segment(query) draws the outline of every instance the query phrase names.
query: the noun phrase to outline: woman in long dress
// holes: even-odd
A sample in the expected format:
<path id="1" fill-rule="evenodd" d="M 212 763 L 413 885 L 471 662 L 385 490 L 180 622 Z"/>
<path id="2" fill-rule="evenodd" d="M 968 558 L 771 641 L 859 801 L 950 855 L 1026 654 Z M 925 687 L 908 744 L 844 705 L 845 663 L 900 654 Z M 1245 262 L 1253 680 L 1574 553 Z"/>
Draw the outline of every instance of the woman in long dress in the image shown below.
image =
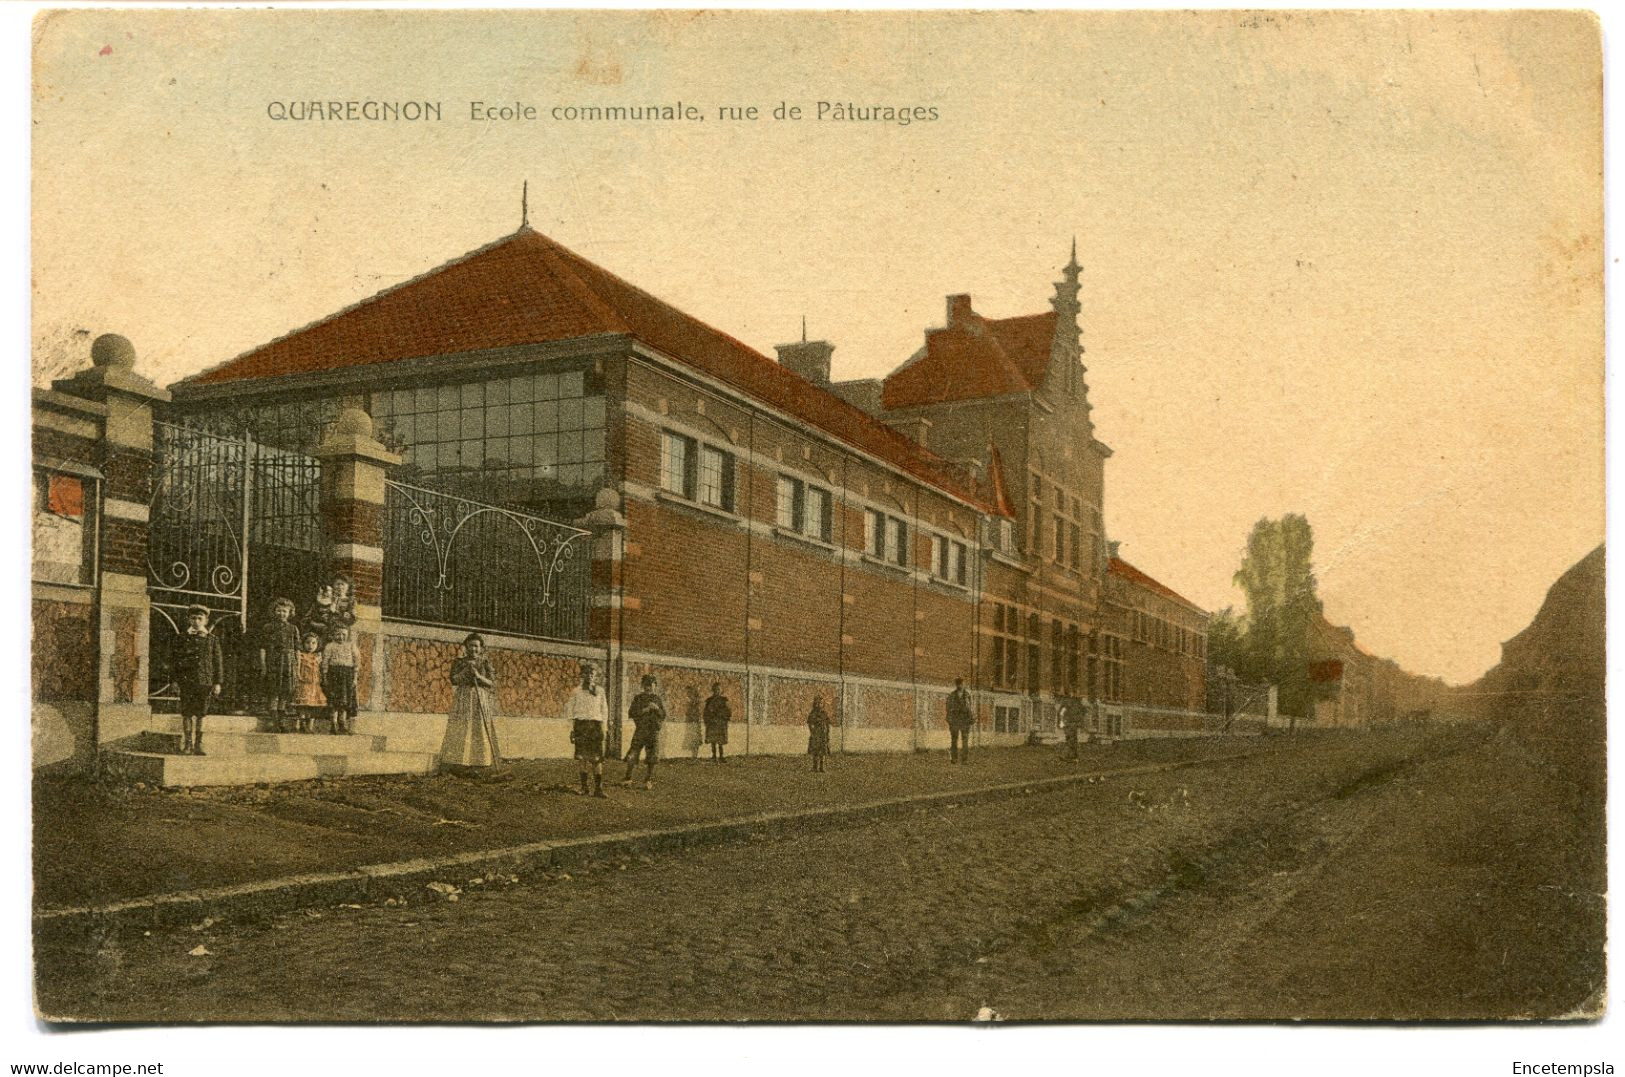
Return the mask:
<path id="1" fill-rule="evenodd" d="M 464 655 L 453 662 L 450 675 L 454 690 L 453 704 L 442 752 L 442 763 L 454 767 L 490 767 L 501 761 L 495 726 L 494 672 L 481 635 L 471 634 L 464 640 Z"/>

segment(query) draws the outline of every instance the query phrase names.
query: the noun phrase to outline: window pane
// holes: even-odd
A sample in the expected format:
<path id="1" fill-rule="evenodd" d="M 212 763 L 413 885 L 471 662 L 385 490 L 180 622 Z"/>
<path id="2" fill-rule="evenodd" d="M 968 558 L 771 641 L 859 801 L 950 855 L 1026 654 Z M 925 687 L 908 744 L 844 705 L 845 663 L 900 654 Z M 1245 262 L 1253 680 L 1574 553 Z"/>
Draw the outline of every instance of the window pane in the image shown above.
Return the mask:
<path id="1" fill-rule="evenodd" d="M 394 433 L 399 440 L 408 445 L 413 444 L 416 439 L 416 417 L 409 415 L 394 417 L 391 424 Z"/>
<path id="2" fill-rule="evenodd" d="M 534 426 L 537 431 L 546 432 L 553 432 L 559 430 L 558 413 L 558 404 L 550 400 L 534 404 L 535 411 Z"/>
<path id="3" fill-rule="evenodd" d="M 419 387 L 413 390 L 414 402 L 413 410 L 419 414 L 426 414 L 434 412 L 438 406 L 438 390 L 432 386 L 427 387 Z"/>
<path id="4" fill-rule="evenodd" d="M 464 383 L 460 388 L 460 402 L 462 407 L 469 408 L 476 408 L 482 406 L 484 402 L 483 395 L 483 384 L 479 382 Z"/>
<path id="5" fill-rule="evenodd" d="M 558 481 L 563 485 L 574 487 L 581 485 L 584 475 L 583 467 L 579 462 L 570 464 L 561 464 L 557 471 Z"/>
<path id="6" fill-rule="evenodd" d="M 508 439 L 508 458 L 511 463 L 522 466 L 529 466 L 533 461 L 533 440 L 528 437 L 513 437 Z"/>
<path id="7" fill-rule="evenodd" d="M 580 431 L 576 430 L 561 432 L 558 436 L 558 458 L 561 463 L 578 463 L 583 459 L 582 452 L 582 436 Z"/>
<path id="8" fill-rule="evenodd" d="M 588 486 L 600 485 L 605 475 L 604 463 L 600 462 L 588 462 L 582 466 L 582 482 Z"/>
<path id="9" fill-rule="evenodd" d="M 534 420 L 534 406 L 529 403 L 517 403 L 510 406 L 509 413 L 509 433 L 516 435 L 530 434 L 535 429 Z"/>
<path id="10" fill-rule="evenodd" d="M 582 425 L 586 428 L 596 428 L 604 425 L 605 417 L 605 402 L 602 396 L 585 398 L 582 403 Z"/>
<path id="11" fill-rule="evenodd" d="M 487 408 L 485 420 L 486 427 L 485 432 L 486 436 L 491 437 L 506 436 L 509 432 L 509 409 L 506 405 Z"/>
<path id="12" fill-rule="evenodd" d="M 430 410 L 441 412 L 454 412 L 461 407 L 461 400 L 458 386 L 439 386 L 436 390 L 436 398 Z"/>
<path id="13" fill-rule="evenodd" d="M 582 424 L 582 401 L 578 399 L 569 399 L 558 402 L 558 429 L 563 430 L 581 429 Z"/>
<path id="14" fill-rule="evenodd" d="M 796 481 L 780 475 L 776 482 L 777 495 L 776 518 L 777 525 L 784 528 L 795 528 L 797 524 L 795 513 L 795 503 Z"/>
<path id="15" fill-rule="evenodd" d="M 415 447 L 412 453 L 412 463 L 423 471 L 428 472 L 434 471 L 438 466 L 437 450 L 435 444 L 425 444 Z"/>
<path id="16" fill-rule="evenodd" d="M 500 405 L 507 404 L 510 399 L 510 389 L 511 383 L 509 379 L 504 378 L 493 380 L 487 383 L 485 404 L 490 405 Z"/>
<path id="17" fill-rule="evenodd" d="M 482 409 L 476 408 L 467 408 L 462 411 L 461 430 L 463 439 L 480 438 L 484 433 L 484 413 Z"/>
<path id="18" fill-rule="evenodd" d="M 583 395 L 583 373 L 579 371 L 564 372 L 558 376 L 558 394 L 561 398 L 574 397 L 579 397 Z"/>
<path id="19" fill-rule="evenodd" d="M 533 462 L 538 465 L 545 465 L 550 467 L 557 462 L 557 440 L 555 435 L 538 435 L 531 438 Z"/>
<path id="20" fill-rule="evenodd" d="M 461 429 L 460 412 L 456 410 L 442 411 L 438 416 L 436 440 L 442 442 L 451 442 L 459 439 Z"/>
<path id="21" fill-rule="evenodd" d="M 605 440 L 604 433 L 600 428 L 584 432 L 580 435 L 582 439 L 582 459 L 591 462 L 601 461 L 605 458 L 604 444 Z"/>
<path id="22" fill-rule="evenodd" d="M 393 414 L 398 415 L 415 411 L 414 391 L 410 389 L 395 389 L 390 394 L 390 408 Z"/>
<path id="23" fill-rule="evenodd" d="M 534 398 L 539 401 L 556 399 L 559 395 L 558 377 L 553 374 L 540 374 L 535 376 L 534 383 Z"/>

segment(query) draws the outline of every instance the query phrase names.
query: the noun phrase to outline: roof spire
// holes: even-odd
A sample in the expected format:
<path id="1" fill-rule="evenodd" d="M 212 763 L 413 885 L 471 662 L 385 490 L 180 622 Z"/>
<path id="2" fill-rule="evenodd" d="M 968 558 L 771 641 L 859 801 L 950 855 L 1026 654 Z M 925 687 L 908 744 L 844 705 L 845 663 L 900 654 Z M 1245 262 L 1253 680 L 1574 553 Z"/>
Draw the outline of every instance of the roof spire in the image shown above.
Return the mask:
<path id="1" fill-rule="evenodd" d="M 807 320 L 805 314 L 802 317 L 802 325 L 801 340 L 803 343 L 807 342 Z"/>
<path id="2" fill-rule="evenodd" d="M 521 229 L 528 228 L 528 179 L 522 183 L 521 216 Z"/>

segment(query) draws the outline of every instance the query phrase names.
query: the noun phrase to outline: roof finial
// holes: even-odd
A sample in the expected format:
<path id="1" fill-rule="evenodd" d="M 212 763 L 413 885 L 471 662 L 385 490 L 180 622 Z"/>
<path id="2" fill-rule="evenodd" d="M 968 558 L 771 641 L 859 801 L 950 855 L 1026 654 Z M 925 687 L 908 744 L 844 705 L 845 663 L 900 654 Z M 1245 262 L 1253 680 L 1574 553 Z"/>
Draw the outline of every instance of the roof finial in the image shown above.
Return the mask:
<path id="1" fill-rule="evenodd" d="M 1077 260 L 1077 254 L 1076 237 L 1074 233 L 1071 245 L 1071 262 L 1076 264 Z"/>
<path id="2" fill-rule="evenodd" d="M 805 314 L 802 317 L 802 327 L 801 340 L 803 343 L 807 342 L 807 320 Z"/>
<path id="3" fill-rule="evenodd" d="M 528 179 L 522 185 L 521 224 L 521 229 L 528 228 Z"/>

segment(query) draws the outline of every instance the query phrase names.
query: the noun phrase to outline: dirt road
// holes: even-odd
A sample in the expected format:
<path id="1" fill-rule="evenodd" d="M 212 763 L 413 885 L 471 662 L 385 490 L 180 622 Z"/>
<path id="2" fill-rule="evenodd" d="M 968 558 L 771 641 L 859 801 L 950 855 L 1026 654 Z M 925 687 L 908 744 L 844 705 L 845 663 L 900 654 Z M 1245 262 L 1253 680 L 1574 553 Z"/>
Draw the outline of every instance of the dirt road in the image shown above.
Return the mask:
<path id="1" fill-rule="evenodd" d="M 1575 824 L 1550 809 L 1549 775 L 1529 765 L 1509 738 L 1462 731 L 1336 737 L 1246 761 L 1098 783 L 997 803 L 927 812 L 798 837 L 611 863 L 529 884 L 448 878 L 457 894 L 427 890 L 410 905 L 325 909 L 263 921 L 104 937 L 90 947 L 48 943 L 40 954 L 40 1005 L 47 1013 L 115 1020 L 734 1019 L 965 1020 L 994 1011 L 1007 1018 L 1400 1017 L 1558 1016 L 1582 1007 L 1601 981 L 1602 902 L 1576 874 Z"/>

